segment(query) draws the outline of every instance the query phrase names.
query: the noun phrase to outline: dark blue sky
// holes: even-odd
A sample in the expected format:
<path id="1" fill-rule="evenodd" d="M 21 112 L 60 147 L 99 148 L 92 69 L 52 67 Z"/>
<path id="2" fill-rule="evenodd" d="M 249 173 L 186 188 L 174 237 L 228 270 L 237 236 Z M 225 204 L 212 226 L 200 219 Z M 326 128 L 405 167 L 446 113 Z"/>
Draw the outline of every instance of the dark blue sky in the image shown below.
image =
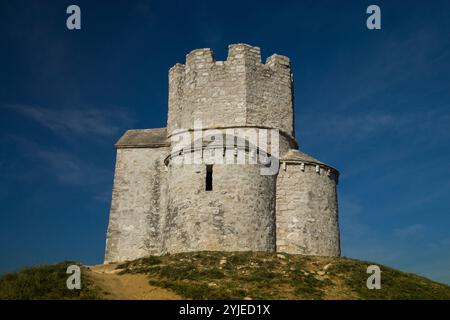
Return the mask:
<path id="1" fill-rule="evenodd" d="M 450 1 L 218 1 L 9 1 L 1 0 L 0 8 L 0 272 L 10 271 L 26 265 L 55 262 L 68 259 L 93 264 L 102 262 L 110 202 L 115 156 L 113 145 L 127 128 L 165 127 L 167 107 L 167 70 L 177 62 L 184 63 L 185 54 L 194 48 L 212 47 L 218 60 L 226 59 L 227 44 L 243 42 L 261 47 L 264 59 L 273 53 L 288 55 L 292 60 L 295 82 L 296 134 L 302 149 L 316 157 L 337 167 L 341 172 L 339 189 L 343 256 L 376 261 L 450 284 L 450 34 Z M 382 31 L 369 31 L 366 27 L 366 7 L 371 4 L 380 5 L 382 13 Z M 82 31 L 66 30 L 66 7 L 71 4 L 80 5 L 82 14 Z"/>

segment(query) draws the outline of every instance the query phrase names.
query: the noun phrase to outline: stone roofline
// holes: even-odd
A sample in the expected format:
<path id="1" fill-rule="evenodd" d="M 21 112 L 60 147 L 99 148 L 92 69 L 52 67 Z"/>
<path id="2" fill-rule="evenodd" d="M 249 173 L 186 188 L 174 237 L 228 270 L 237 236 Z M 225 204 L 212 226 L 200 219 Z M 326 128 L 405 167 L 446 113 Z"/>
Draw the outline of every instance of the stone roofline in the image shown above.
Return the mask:
<path id="1" fill-rule="evenodd" d="M 216 130 L 237 129 L 251 128 L 262 129 L 267 129 L 265 130 L 277 129 L 279 130 L 279 134 L 286 138 L 291 143 L 297 148 L 298 148 L 298 144 L 295 138 L 295 137 L 281 129 L 264 126 L 254 125 L 242 125 L 244 126 L 238 125 L 240 126 L 217 126 L 205 128 L 202 128 L 202 131 L 211 130 Z M 169 134 L 167 138 L 169 139 L 173 136 L 179 134 L 181 134 L 187 132 L 191 132 L 195 130 L 193 129 L 187 129 L 183 130 L 177 129 L 178 130 L 174 133 Z"/>
<path id="2" fill-rule="evenodd" d="M 120 142 L 122 138 L 126 135 L 126 133 L 119 138 L 118 142 L 114 145 L 116 149 L 129 148 L 151 148 L 170 147 L 170 138 L 175 135 L 180 134 L 187 132 L 193 132 L 195 129 L 188 129 L 184 130 L 180 130 L 175 133 L 168 135 L 165 141 L 152 142 L 135 144 L 137 143 L 126 143 Z M 221 126 L 215 127 L 203 128 L 202 131 L 211 130 L 222 130 L 229 129 L 248 128 L 265 129 L 269 130 L 274 128 L 267 127 L 263 126 L 257 126 L 251 125 L 253 126 L 237 126 L 239 127 L 231 126 Z M 296 148 L 298 148 L 298 144 L 295 138 L 290 134 L 284 131 L 279 129 L 279 134 L 286 138 L 289 142 L 291 144 Z M 132 129 L 135 131 L 139 131 L 139 129 Z M 142 131 L 149 129 L 141 129 Z"/>
<path id="3" fill-rule="evenodd" d="M 291 149 L 280 157 L 280 165 L 285 164 L 284 167 L 286 164 L 299 165 L 303 166 L 307 165 L 316 167 L 316 170 L 322 168 L 330 173 L 334 173 L 338 179 L 340 174 L 338 170 L 332 166 L 328 165 L 328 164 L 321 161 L 302 151 L 298 149 Z"/>
<path id="4" fill-rule="evenodd" d="M 163 142 L 165 143 L 152 143 L 144 144 L 146 143 L 138 144 L 121 144 L 117 143 L 114 145 L 115 149 L 119 149 L 136 148 L 156 148 L 169 147 L 171 143 L 167 142 Z"/>
<path id="5" fill-rule="evenodd" d="M 300 165 L 307 165 L 322 168 L 326 170 L 330 170 L 330 173 L 334 173 L 335 174 L 337 179 L 339 178 L 340 174 L 340 172 L 335 168 L 331 166 L 321 162 L 318 162 L 306 160 L 297 160 L 285 159 L 281 158 L 280 161 L 280 167 L 282 167 L 283 163 L 289 164 Z"/>
<path id="6" fill-rule="evenodd" d="M 223 157 L 226 151 L 231 151 L 235 152 L 238 150 L 242 150 L 245 152 L 249 153 L 253 151 L 257 154 L 262 154 L 268 157 L 272 157 L 271 153 L 267 152 L 267 151 L 260 148 L 249 141 L 250 140 L 244 139 L 244 146 L 238 143 L 228 144 L 226 140 L 224 145 L 223 143 L 217 144 L 213 141 L 203 144 L 199 146 L 196 146 L 195 141 L 185 148 L 169 153 L 164 160 L 165 165 L 168 165 L 173 158 L 187 154 L 194 153 L 198 151 L 210 150 L 214 149 L 223 150 Z M 233 137 L 239 138 L 237 135 Z"/>

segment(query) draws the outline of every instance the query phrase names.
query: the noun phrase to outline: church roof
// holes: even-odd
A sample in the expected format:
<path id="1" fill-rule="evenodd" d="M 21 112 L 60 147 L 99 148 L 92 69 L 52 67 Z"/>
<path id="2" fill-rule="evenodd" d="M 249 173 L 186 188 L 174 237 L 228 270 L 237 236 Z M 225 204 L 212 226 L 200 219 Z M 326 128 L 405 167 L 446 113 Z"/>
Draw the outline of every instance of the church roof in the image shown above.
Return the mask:
<path id="1" fill-rule="evenodd" d="M 283 155 L 280 159 L 281 162 L 296 163 L 307 163 L 325 166 L 338 172 L 338 170 L 337 170 L 331 166 L 323 162 L 318 160 L 311 156 L 299 150 L 291 149 Z"/>
<path id="2" fill-rule="evenodd" d="M 115 145 L 116 148 L 128 148 L 137 147 L 135 148 L 144 147 L 161 147 L 168 146 L 167 137 L 167 132 L 166 128 L 155 128 L 151 129 L 134 129 L 126 131 L 125 133 L 118 141 Z"/>

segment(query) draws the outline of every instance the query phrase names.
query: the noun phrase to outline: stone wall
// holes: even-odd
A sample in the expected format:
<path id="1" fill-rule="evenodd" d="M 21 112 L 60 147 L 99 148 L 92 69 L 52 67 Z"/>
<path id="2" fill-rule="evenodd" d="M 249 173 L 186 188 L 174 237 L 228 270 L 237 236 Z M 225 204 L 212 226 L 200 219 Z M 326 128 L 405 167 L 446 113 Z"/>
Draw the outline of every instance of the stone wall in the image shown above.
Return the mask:
<path id="1" fill-rule="evenodd" d="M 166 210 L 166 203 L 167 183 L 165 167 L 163 161 L 168 152 L 167 147 L 159 148 L 117 148 L 116 164 L 106 248 L 105 262 L 134 259 L 152 254 L 160 254 L 162 249 L 161 242 L 161 228 L 163 224 Z"/>
<path id="2" fill-rule="evenodd" d="M 256 125 L 277 128 L 284 132 L 294 136 L 293 113 L 293 89 L 290 60 L 286 57 L 275 54 L 266 59 L 266 65 L 256 64 L 250 64 L 247 66 L 246 81 L 247 88 L 246 93 L 246 125 Z"/>
<path id="3" fill-rule="evenodd" d="M 262 251 L 275 251 L 275 186 L 276 176 L 260 176 L 260 165 L 213 165 L 213 191 L 205 191 L 206 171 L 206 164 L 200 165 L 169 165 L 169 193 L 167 219 L 165 233 L 168 237 L 165 242 L 167 252 L 181 252 L 186 251 L 209 250 L 241 251 L 245 250 Z"/>
<path id="4" fill-rule="evenodd" d="M 277 181 L 276 210 L 277 251 L 298 254 L 328 256 L 339 256 L 340 252 L 339 235 L 337 194 L 336 192 L 337 176 L 335 172 L 330 173 L 328 168 L 319 165 L 319 172 L 316 172 L 316 165 L 308 164 L 286 164 L 282 163 Z"/>
<path id="5" fill-rule="evenodd" d="M 243 127 L 247 125 L 253 125 L 279 129 L 293 136 L 293 110 L 291 72 L 289 58 L 278 55 L 273 55 L 267 59 L 266 65 L 261 63 L 260 48 L 242 44 L 229 45 L 227 61 L 215 61 L 213 52 L 209 49 L 198 49 L 193 51 L 186 56 L 186 65 L 176 64 L 169 72 L 169 105 L 168 130 L 169 136 L 175 129 L 193 129 L 194 120 L 201 120 L 203 128 Z"/>

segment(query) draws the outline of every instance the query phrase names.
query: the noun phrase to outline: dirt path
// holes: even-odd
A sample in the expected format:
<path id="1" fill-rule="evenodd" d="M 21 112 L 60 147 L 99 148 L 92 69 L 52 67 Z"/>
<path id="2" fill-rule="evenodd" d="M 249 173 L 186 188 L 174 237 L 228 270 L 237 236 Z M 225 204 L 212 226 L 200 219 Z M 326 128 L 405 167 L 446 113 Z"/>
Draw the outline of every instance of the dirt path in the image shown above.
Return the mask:
<path id="1" fill-rule="evenodd" d="M 168 290 L 162 288 L 151 286 L 148 282 L 148 276 L 141 274 L 128 274 L 120 275 L 116 273 L 121 270 L 116 270 L 116 265 L 112 264 L 108 265 L 86 266 L 84 271 L 86 276 L 101 290 L 102 298 L 116 300 L 172 300 L 183 299 L 180 296 Z"/>

